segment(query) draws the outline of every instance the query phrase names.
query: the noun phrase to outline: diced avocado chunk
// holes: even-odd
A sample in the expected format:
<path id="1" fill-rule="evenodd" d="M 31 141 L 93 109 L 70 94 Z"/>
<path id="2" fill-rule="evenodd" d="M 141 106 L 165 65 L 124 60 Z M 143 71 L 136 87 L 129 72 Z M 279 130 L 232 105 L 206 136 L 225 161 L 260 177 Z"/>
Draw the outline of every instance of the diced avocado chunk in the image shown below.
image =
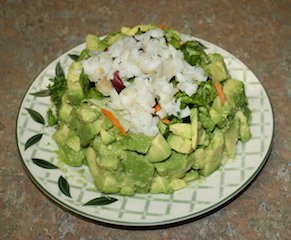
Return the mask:
<path id="1" fill-rule="evenodd" d="M 150 191 L 150 193 L 156 194 L 159 193 L 163 193 L 168 194 L 172 192 L 170 188 L 169 189 L 170 180 L 169 178 L 160 176 L 157 176 L 153 179 Z"/>
<path id="2" fill-rule="evenodd" d="M 59 149 L 57 150 L 57 154 L 60 160 L 65 163 L 71 166 L 76 167 L 80 166 L 83 164 L 85 157 L 83 150 L 77 151 L 73 150 L 72 148 L 65 144 L 61 145 L 59 145 Z"/>
<path id="3" fill-rule="evenodd" d="M 240 123 L 239 119 L 235 117 L 230 124 L 229 128 L 225 133 L 225 148 L 224 150 L 228 158 L 233 159 L 235 158 L 236 154 L 236 150 L 238 139 L 239 139 Z"/>
<path id="4" fill-rule="evenodd" d="M 108 45 L 106 44 L 96 36 L 91 34 L 88 34 L 86 38 L 86 49 L 93 51 L 102 51 L 108 47 Z"/>
<path id="5" fill-rule="evenodd" d="M 58 116 L 60 121 L 62 121 L 66 123 L 69 123 L 71 118 L 71 113 L 73 109 L 73 107 L 68 103 L 66 98 L 65 95 L 64 95 L 62 99 L 62 103 L 59 110 L 59 114 Z"/>
<path id="6" fill-rule="evenodd" d="M 122 169 L 120 161 L 125 159 L 126 158 L 126 154 L 123 149 L 121 144 L 117 142 L 115 142 L 111 144 L 106 146 L 103 142 L 102 143 L 101 136 L 96 136 L 93 141 L 92 146 L 95 151 L 96 151 L 98 164 L 103 168 L 109 171 L 114 172 L 118 172 L 122 171 Z"/>
<path id="7" fill-rule="evenodd" d="M 198 133 L 198 145 L 201 146 L 205 146 L 205 147 L 209 145 L 212 134 L 208 132 L 206 132 L 203 128 L 199 128 Z"/>
<path id="8" fill-rule="evenodd" d="M 63 124 L 62 124 L 54 134 L 53 137 L 57 144 L 59 145 L 63 144 L 63 143 L 68 136 L 70 131 L 69 127 L 67 126 L 69 125 Z"/>
<path id="9" fill-rule="evenodd" d="M 187 185 L 186 181 L 185 181 L 182 179 L 172 179 L 169 185 L 170 189 L 173 189 L 171 190 L 176 191 L 186 187 Z"/>
<path id="10" fill-rule="evenodd" d="M 98 110 L 94 109 L 91 107 L 84 105 L 77 109 L 77 115 L 80 120 L 81 121 L 86 123 L 90 123 L 96 120 L 101 114 Z"/>
<path id="11" fill-rule="evenodd" d="M 152 143 L 153 139 L 153 137 L 141 134 L 131 133 L 129 133 L 123 137 L 121 141 L 125 148 L 130 151 L 134 151 L 139 153 L 146 154 L 148 151 Z"/>
<path id="12" fill-rule="evenodd" d="M 124 35 L 132 36 L 139 32 L 139 31 L 144 32 L 145 32 L 152 29 L 156 28 L 156 25 L 138 25 L 132 28 L 124 27 L 121 28 L 121 33 L 126 34 Z"/>
<path id="13" fill-rule="evenodd" d="M 133 187 L 127 186 L 123 186 L 122 188 L 121 186 L 120 193 L 122 195 L 130 196 L 134 195 L 135 191 Z"/>
<path id="14" fill-rule="evenodd" d="M 145 160 L 139 154 L 132 152 L 127 151 L 127 158 L 122 161 L 124 166 L 124 174 L 128 176 L 132 182 L 133 182 L 137 192 L 148 192 L 150 188 L 154 172 L 154 165 Z"/>
<path id="15" fill-rule="evenodd" d="M 162 162 L 155 163 L 155 167 L 157 171 L 160 176 L 167 176 L 173 179 L 174 178 L 180 178 L 184 176 L 186 172 L 190 169 L 193 163 L 193 158 L 191 158 L 184 154 L 177 153 L 173 151 L 169 158 L 166 160 Z"/>
<path id="16" fill-rule="evenodd" d="M 169 134 L 168 139 L 167 137 L 167 142 L 168 142 L 172 149 L 180 153 L 188 154 L 192 152 L 193 151 L 192 147 L 192 143 L 190 139 L 185 138 L 185 137 L 172 134 Z"/>
<path id="17" fill-rule="evenodd" d="M 83 146 L 87 146 L 94 137 L 100 132 L 101 128 L 101 124 L 102 120 L 98 119 L 91 123 L 81 124 L 78 130 L 78 134 L 81 140 L 81 145 Z"/>
<path id="18" fill-rule="evenodd" d="M 214 53 L 216 54 L 209 54 L 210 60 L 211 62 L 203 67 L 205 68 L 205 69 L 211 79 L 215 82 L 221 82 L 229 78 L 229 75 L 226 67 L 222 56 L 220 54 Z"/>
<path id="19" fill-rule="evenodd" d="M 115 137 L 111 134 L 105 130 L 101 129 L 100 134 L 102 142 L 106 145 L 107 145 L 115 141 Z"/>
<path id="20" fill-rule="evenodd" d="M 189 182 L 194 181 L 200 179 L 200 175 L 198 171 L 197 170 L 193 170 L 193 169 L 189 171 L 188 171 L 184 177 L 183 178 L 184 181 Z"/>
<path id="21" fill-rule="evenodd" d="M 84 97 L 83 90 L 80 81 L 80 77 L 82 70 L 82 66 L 81 62 L 73 62 L 70 67 L 67 78 L 67 97 L 69 101 L 72 105 L 77 105 L 81 102 Z"/>
<path id="22" fill-rule="evenodd" d="M 197 147 L 198 143 L 198 112 L 197 108 L 192 108 L 190 112 L 191 128 L 191 135 L 192 133 L 191 140 L 192 148 L 194 151 Z"/>
<path id="23" fill-rule="evenodd" d="M 165 139 L 161 134 L 158 134 L 154 139 L 148 152 L 146 156 L 147 160 L 151 162 L 159 162 L 164 160 L 170 156 L 171 154 L 171 147 Z"/>
<path id="24" fill-rule="evenodd" d="M 176 123 L 174 124 L 173 124 L 169 126 L 169 130 L 174 134 L 180 136 L 182 136 L 188 139 L 192 139 L 191 124 L 185 123 Z"/>
<path id="25" fill-rule="evenodd" d="M 77 152 L 81 150 L 81 144 L 79 136 L 75 135 L 70 135 L 72 136 L 68 136 L 65 141 L 64 143 L 69 147 L 75 151 Z"/>
<path id="26" fill-rule="evenodd" d="M 237 109 L 241 107 L 247 103 L 247 99 L 245 94 L 244 83 L 241 81 L 233 79 L 229 79 L 223 83 L 223 90 L 226 98 L 233 106 L 233 107 Z"/>
<path id="27" fill-rule="evenodd" d="M 205 162 L 205 166 L 200 170 L 199 169 L 199 174 L 203 175 L 204 176 L 208 176 L 220 167 L 223 155 L 224 145 L 224 135 L 222 131 L 220 129 L 216 128 L 214 131 L 213 139 L 211 141 L 209 145 L 205 150 L 205 156 L 203 161 Z"/>
<path id="28" fill-rule="evenodd" d="M 193 159 L 193 163 L 192 168 L 197 170 L 200 169 L 204 168 L 205 164 L 206 164 L 205 159 L 205 150 L 202 148 L 198 148 L 200 149 L 196 149 L 191 155 L 191 156 Z"/>
<path id="29" fill-rule="evenodd" d="M 236 113 L 236 117 L 239 119 L 240 123 L 239 133 L 239 137 L 242 142 L 246 142 L 251 138 L 251 134 L 249 126 L 247 117 L 244 115 L 242 111 L 237 111 Z"/>

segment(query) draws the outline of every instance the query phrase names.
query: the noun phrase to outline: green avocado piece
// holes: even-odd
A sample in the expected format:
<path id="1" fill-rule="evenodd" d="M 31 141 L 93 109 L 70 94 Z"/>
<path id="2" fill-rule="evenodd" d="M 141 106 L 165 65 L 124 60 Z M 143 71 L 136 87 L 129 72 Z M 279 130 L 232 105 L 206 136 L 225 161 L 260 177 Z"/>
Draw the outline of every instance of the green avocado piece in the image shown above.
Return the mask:
<path id="1" fill-rule="evenodd" d="M 203 169 L 206 163 L 205 160 L 205 149 L 203 148 L 199 148 L 195 150 L 191 155 L 191 156 L 193 159 L 193 163 L 192 168 L 196 170 Z"/>
<path id="2" fill-rule="evenodd" d="M 239 119 L 235 117 L 230 124 L 229 128 L 225 133 L 225 148 L 224 150 L 228 158 L 233 159 L 235 158 L 236 154 L 237 143 L 239 138 L 240 124 L 240 123 Z"/>
<path id="3" fill-rule="evenodd" d="M 164 177 L 157 175 L 153 180 L 151 186 L 150 193 L 155 194 L 159 193 L 163 193 L 168 194 L 172 192 L 172 191 L 169 186 L 171 180 L 169 178 L 165 177 Z"/>
<path id="4" fill-rule="evenodd" d="M 246 142 L 251 138 L 251 134 L 249 126 L 247 117 L 244 115 L 242 111 L 237 111 L 235 115 L 239 120 L 240 121 L 239 136 L 240 140 L 245 143 Z"/>
<path id="5" fill-rule="evenodd" d="M 102 142 L 106 145 L 107 145 L 115 141 L 115 137 L 111 134 L 105 130 L 101 129 L 100 134 Z"/>
<path id="6" fill-rule="evenodd" d="M 215 171 L 221 166 L 222 158 L 223 158 L 224 142 L 224 135 L 221 129 L 216 128 L 214 131 L 213 139 L 211 141 L 209 145 L 205 150 L 205 156 L 203 160 L 205 164 L 203 168 L 199 170 L 199 174 L 204 176 L 208 176 Z"/>
<path id="7" fill-rule="evenodd" d="M 164 135 L 158 134 L 154 139 L 148 152 L 146 156 L 146 159 L 151 162 L 159 162 L 164 160 L 170 156 L 171 154 L 171 147 L 163 136 Z"/>
<path id="8" fill-rule="evenodd" d="M 124 166 L 124 173 L 130 180 L 133 184 L 136 189 L 137 192 L 142 192 L 144 193 L 149 191 L 154 173 L 154 165 L 145 160 L 144 157 L 143 157 L 138 154 L 134 152 L 126 151 L 127 157 L 122 162 Z"/>
<path id="9" fill-rule="evenodd" d="M 191 124 L 185 123 L 176 123 L 174 124 L 173 124 L 169 126 L 169 130 L 174 134 L 180 136 L 182 136 L 188 139 L 191 139 L 192 137 L 192 133 L 191 128 L 192 130 Z"/>
<path id="10" fill-rule="evenodd" d="M 58 145 L 62 145 L 65 140 L 69 135 L 70 130 L 68 126 L 69 125 L 63 124 L 62 125 L 61 124 L 55 133 L 54 133 L 53 137 L 56 142 Z"/>
<path id="11" fill-rule="evenodd" d="M 64 143 L 73 150 L 77 152 L 81 150 L 81 144 L 79 136 L 75 135 L 70 135 L 72 136 L 68 136 L 65 141 Z"/>
<path id="12" fill-rule="evenodd" d="M 198 143 L 198 130 L 199 126 L 198 121 L 198 110 L 197 108 L 192 108 L 194 109 L 191 109 L 190 113 L 191 129 L 191 133 L 192 135 L 191 140 L 192 148 L 194 151 L 197 147 Z"/>
<path id="13" fill-rule="evenodd" d="M 91 123 L 80 124 L 78 131 L 78 134 L 81 140 L 81 145 L 83 146 L 87 146 L 94 137 L 99 133 L 101 129 L 101 125 L 102 121 L 101 119 L 98 119 Z"/>
<path id="14" fill-rule="evenodd" d="M 68 101 L 66 97 L 66 96 L 65 94 L 62 98 L 62 103 L 60 107 L 58 116 L 59 120 L 64 122 L 68 124 L 70 122 L 71 118 L 71 113 L 73 109 L 73 107 L 66 101 Z"/>
<path id="15" fill-rule="evenodd" d="M 82 70 L 82 66 L 81 62 L 73 62 L 70 67 L 68 72 L 67 81 L 67 97 L 69 101 L 72 105 L 77 105 L 83 100 L 84 96 L 83 90 L 80 81 L 80 77 Z"/>
<path id="16" fill-rule="evenodd" d="M 171 178 L 171 179 L 183 177 L 193 164 L 193 158 L 190 158 L 188 155 L 177 153 L 173 151 L 169 158 L 163 162 L 159 162 L 154 164 L 157 171 L 160 176 L 167 176 Z"/>
<path id="17" fill-rule="evenodd" d="M 181 179 L 172 179 L 169 185 L 169 188 L 173 190 L 174 191 L 176 191 L 186 187 L 187 186 L 187 182 L 185 180 Z"/>
<path id="18" fill-rule="evenodd" d="M 106 44 L 96 36 L 91 34 L 88 34 L 86 37 L 86 49 L 90 50 L 91 51 L 102 51 L 108 47 L 108 45 Z"/>
<path id="19" fill-rule="evenodd" d="M 245 94 L 244 83 L 241 81 L 234 79 L 229 79 L 223 83 L 223 90 L 226 98 L 233 106 L 233 107 L 237 109 L 243 106 L 247 103 L 247 99 Z"/>
<path id="20" fill-rule="evenodd" d="M 112 172 L 121 172 L 123 169 L 120 161 L 124 160 L 126 158 L 126 154 L 124 150 L 123 151 L 123 146 L 119 142 L 115 142 L 109 145 L 105 145 L 102 141 L 101 136 L 96 136 L 93 141 L 92 144 L 93 149 L 95 150 L 98 157 L 97 159 L 100 166 L 105 169 Z"/>
<path id="21" fill-rule="evenodd" d="M 219 54 L 215 53 L 213 54 L 209 54 L 210 62 L 210 63 L 204 66 L 205 69 L 209 76 L 213 81 L 214 82 L 221 82 L 229 78 L 229 75 L 224 61 L 222 56 Z"/>
<path id="22" fill-rule="evenodd" d="M 151 145 L 152 145 L 153 137 L 144 135 L 143 134 L 129 133 L 128 132 L 121 140 L 121 141 L 125 148 L 130 151 L 134 151 L 139 153 L 146 154 L 148 151 Z"/>
<path id="23" fill-rule="evenodd" d="M 92 107 L 85 105 L 83 105 L 77 109 L 77 115 L 79 120 L 85 123 L 90 123 L 96 120 L 101 114 L 98 110 L 92 108 Z"/>
<path id="24" fill-rule="evenodd" d="M 188 154 L 192 152 L 193 151 L 192 147 L 192 143 L 190 139 L 186 138 L 185 137 L 172 134 L 169 134 L 168 138 L 167 136 L 167 141 L 173 150 L 174 150 L 180 153 Z"/>
<path id="25" fill-rule="evenodd" d="M 121 28 L 121 33 L 122 33 L 128 36 L 132 36 L 139 32 L 139 31 L 144 32 L 145 32 L 152 29 L 157 28 L 157 26 L 155 25 L 138 25 L 132 28 L 124 27 Z"/>
<path id="26" fill-rule="evenodd" d="M 187 172 L 185 176 L 183 178 L 184 181 L 188 182 L 195 181 L 199 179 L 200 179 L 200 175 L 198 171 L 196 170 L 191 169 L 191 170 Z"/>
<path id="27" fill-rule="evenodd" d="M 64 145 L 59 145 L 59 149 L 57 150 L 57 154 L 60 160 L 70 166 L 77 167 L 82 165 L 85 159 L 85 156 L 83 150 L 77 151 L 74 150 L 66 144 L 62 144 Z"/>

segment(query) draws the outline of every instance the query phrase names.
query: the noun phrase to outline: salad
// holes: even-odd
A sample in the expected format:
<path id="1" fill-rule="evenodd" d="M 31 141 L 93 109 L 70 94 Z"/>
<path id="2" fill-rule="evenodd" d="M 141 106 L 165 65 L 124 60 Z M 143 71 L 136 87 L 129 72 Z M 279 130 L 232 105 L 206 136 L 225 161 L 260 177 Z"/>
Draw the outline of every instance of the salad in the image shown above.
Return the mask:
<path id="1" fill-rule="evenodd" d="M 251 138 L 249 123 L 251 116 L 243 82 L 232 78 L 228 72 L 222 56 L 216 53 L 209 53 L 203 44 L 172 29 L 153 25 L 141 25 L 131 28 L 123 27 L 119 31 L 101 38 L 94 35 L 87 35 L 86 46 L 78 55 L 69 55 L 73 60 L 66 74 L 59 62 L 56 67 L 56 74 L 47 90 L 53 105 L 48 111 L 48 123 L 56 129 L 53 137 L 58 147 L 57 153 L 58 159 L 68 165 L 75 167 L 87 165 L 98 191 L 105 193 L 115 193 L 123 195 L 133 195 L 137 193 L 163 193 L 168 194 L 185 187 L 191 182 L 210 175 L 229 159 L 235 158 L 237 141 L 246 142 Z"/>

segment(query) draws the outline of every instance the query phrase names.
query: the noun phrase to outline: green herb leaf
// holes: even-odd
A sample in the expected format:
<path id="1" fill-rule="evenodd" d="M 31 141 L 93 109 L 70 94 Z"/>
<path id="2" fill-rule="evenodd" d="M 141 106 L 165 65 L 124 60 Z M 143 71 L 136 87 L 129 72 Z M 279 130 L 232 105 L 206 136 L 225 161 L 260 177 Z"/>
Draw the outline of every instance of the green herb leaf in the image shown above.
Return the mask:
<path id="1" fill-rule="evenodd" d="M 112 203 L 118 200 L 118 199 L 111 197 L 105 196 L 101 196 L 103 197 L 99 197 L 91 200 L 84 204 L 84 206 L 88 206 L 97 205 L 101 206 L 102 205 L 107 205 Z"/>
<path id="2" fill-rule="evenodd" d="M 58 167 L 51 163 L 45 160 L 36 158 L 32 158 L 33 163 L 43 168 L 48 169 L 58 169 Z"/>
<path id="3" fill-rule="evenodd" d="M 79 56 L 80 55 L 73 54 L 68 54 L 68 55 L 72 60 L 76 62 L 77 60 L 78 62 Z"/>
<path id="4" fill-rule="evenodd" d="M 65 77 L 64 72 L 61 66 L 60 62 L 58 62 L 56 66 L 55 73 L 57 78 L 64 78 Z"/>
<path id="5" fill-rule="evenodd" d="M 60 176 L 58 181 L 58 185 L 62 193 L 69 197 L 71 197 L 70 191 L 70 187 L 69 184 L 66 179 L 62 176 Z"/>
<path id="6" fill-rule="evenodd" d="M 45 90 L 41 90 L 37 92 L 30 93 L 30 95 L 32 95 L 36 97 L 46 97 L 50 95 L 50 93 L 49 89 L 43 89 Z"/>
<path id="7" fill-rule="evenodd" d="M 51 99 L 51 100 L 56 107 L 56 110 L 57 114 L 62 102 L 62 98 L 67 88 L 67 81 L 65 78 L 64 73 L 61 67 L 60 63 L 58 63 L 55 70 L 56 74 L 56 77 L 52 79 L 50 79 L 53 84 L 50 84 L 48 87 L 50 93 Z"/>
<path id="8" fill-rule="evenodd" d="M 25 150 L 31 146 L 39 141 L 40 141 L 41 137 L 42 139 L 43 134 L 38 134 L 36 135 L 35 135 L 28 139 L 25 145 Z"/>
<path id="9" fill-rule="evenodd" d="M 34 110 L 29 108 L 26 108 L 26 109 L 33 120 L 41 124 L 44 124 L 45 122 L 45 121 L 41 114 L 40 114 Z"/>

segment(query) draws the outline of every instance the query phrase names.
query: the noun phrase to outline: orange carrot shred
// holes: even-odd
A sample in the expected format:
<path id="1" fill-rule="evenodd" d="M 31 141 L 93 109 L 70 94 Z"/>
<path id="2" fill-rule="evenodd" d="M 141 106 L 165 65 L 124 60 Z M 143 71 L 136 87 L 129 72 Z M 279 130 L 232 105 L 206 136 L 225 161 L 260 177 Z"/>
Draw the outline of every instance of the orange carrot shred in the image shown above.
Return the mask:
<path id="1" fill-rule="evenodd" d="M 126 134 L 126 131 L 125 130 L 118 120 L 113 114 L 113 113 L 105 109 L 101 109 L 102 113 L 118 128 L 122 134 Z"/>
<path id="2" fill-rule="evenodd" d="M 218 94 L 218 95 L 220 99 L 221 104 L 223 107 L 225 100 L 225 95 L 223 91 L 222 85 L 218 82 L 215 82 L 214 85 Z"/>
<path id="3" fill-rule="evenodd" d="M 159 112 L 161 109 L 160 105 L 158 104 L 157 104 L 154 106 L 155 112 Z"/>
<path id="4" fill-rule="evenodd" d="M 170 120 L 166 118 L 165 118 L 161 120 L 163 123 L 168 124 L 170 123 Z"/>

